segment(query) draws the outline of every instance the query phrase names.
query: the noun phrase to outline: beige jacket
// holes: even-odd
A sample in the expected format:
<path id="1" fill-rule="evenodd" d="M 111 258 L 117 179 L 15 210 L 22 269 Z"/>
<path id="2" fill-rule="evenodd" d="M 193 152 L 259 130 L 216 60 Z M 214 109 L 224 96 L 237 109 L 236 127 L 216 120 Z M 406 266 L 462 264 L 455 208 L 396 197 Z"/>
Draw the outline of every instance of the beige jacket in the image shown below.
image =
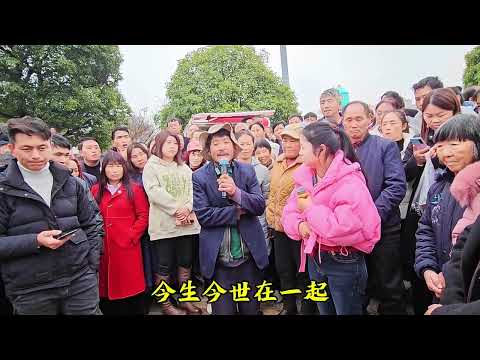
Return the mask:
<path id="1" fill-rule="evenodd" d="M 175 212 L 180 208 L 185 207 L 192 211 L 193 205 L 193 193 L 192 172 L 190 168 L 184 164 L 179 166 L 176 162 L 169 163 L 152 154 L 144 168 L 142 176 L 144 187 L 149 199 L 150 204 L 149 221 L 149 234 L 152 241 L 162 239 L 199 234 L 200 230 L 200 226 L 195 216 L 193 224 L 184 226 L 177 226 L 176 221 Z"/>
<path id="2" fill-rule="evenodd" d="M 268 225 L 278 232 L 284 232 L 281 220 L 283 209 L 290 195 L 294 188 L 293 172 L 300 167 L 303 162 L 302 158 L 299 156 L 289 167 L 283 153 L 274 161 L 274 165 L 270 177 L 270 190 L 266 212 L 266 218 Z"/>

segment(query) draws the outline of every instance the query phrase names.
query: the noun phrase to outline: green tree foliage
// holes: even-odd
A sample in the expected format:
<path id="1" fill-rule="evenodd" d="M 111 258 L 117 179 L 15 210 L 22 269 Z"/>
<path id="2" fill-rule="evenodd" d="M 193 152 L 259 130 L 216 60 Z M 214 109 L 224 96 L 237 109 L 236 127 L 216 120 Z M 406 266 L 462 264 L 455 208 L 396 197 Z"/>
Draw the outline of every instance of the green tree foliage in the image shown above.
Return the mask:
<path id="1" fill-rule="evenodd" d="M 0 45 L 0 116 L 2 120 L 29 115 L 39 117 L 75 143 L 83 136 L 95 136 L 104 148 L 110 143 L 110 131 L 117 124 L 126 123 L 131 111 L 128 105 L 116 87 L 121 79 L 120 66 L 122 59 L 118 46 L 78 45 Z"/>
<path id="2" fill-rule="evenodd" d="M 265 53 L 257 54 L 252 46 L 209 46 L 190 53 L 183 59 L 178 62 L 177 68 L 167 85 L 167 92 L 168 104 L 155 116 L 155 120 L 163 127 L 168 119 L 172 117 L 179 117 L 187 123 L 192 114 L 207 112 L 227 112 L 269 110 L 275 110 L 275 116 L 271 119 L 274 123 L 280 120 L 284 120 L 290 115 L 297 112 L 297 100 L 292 90 L 282 82 L 280 78 L 264 63 L 268 57 Z"/>
<path id="3" fill-rule="evenodd" d="M 465 55 L 466 65 L 466 69 L 465 67 L 463 78 L 465 88 L 472 85 L 480 85 L 480 46 L 477 46 Z"/>

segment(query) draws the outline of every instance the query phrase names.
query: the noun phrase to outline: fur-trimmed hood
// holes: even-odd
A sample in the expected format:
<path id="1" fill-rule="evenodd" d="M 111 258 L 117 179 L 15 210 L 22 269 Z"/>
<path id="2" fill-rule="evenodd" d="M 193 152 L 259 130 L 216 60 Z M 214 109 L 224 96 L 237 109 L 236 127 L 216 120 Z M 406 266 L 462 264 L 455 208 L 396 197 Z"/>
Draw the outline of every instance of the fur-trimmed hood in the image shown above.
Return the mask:
<path id="1" fill-rule="evenodd" d="M 455 178 L 450 188 L 450 190 L 455 199 L 459 202 L 462 207 L 470 206 L 475 197 L 480 193 L 480 160 L 474 163 L 469 165 L 459 172 Z"/>

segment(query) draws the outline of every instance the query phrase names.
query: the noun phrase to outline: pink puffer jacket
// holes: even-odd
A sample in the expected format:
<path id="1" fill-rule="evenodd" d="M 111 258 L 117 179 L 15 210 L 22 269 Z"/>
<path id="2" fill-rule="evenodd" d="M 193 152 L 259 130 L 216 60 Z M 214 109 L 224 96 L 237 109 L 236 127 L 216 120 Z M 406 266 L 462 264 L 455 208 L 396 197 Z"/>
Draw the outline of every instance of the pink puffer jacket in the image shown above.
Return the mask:
<path id="1" fill-rule="evenodd" d="M 338 150 L 324 177 L 313 187 L 314 170 L 304 164 L 294 173 L 295 187 L 284 208 L 281 221 L 286 234 L 292 239 L 302 241 L 300 273 L 305 270 L 306 255 L 312 253 L 315 244 L 333 247 L 353 247 L 365 253 L 370 253 L 376 243 L 380 240 L 381 228 L 381 220 L 371 196 L 358 163 L 352 163 L 344 157 L 343 151 Z M 310 194 L 313 204 L 302 213 L 297 209 L 297 190 L 301 186 Z M 311 230 L 311 235 L 309 239 L 301 239 L 298 227 L 303 220 L 307 222 Z"/>

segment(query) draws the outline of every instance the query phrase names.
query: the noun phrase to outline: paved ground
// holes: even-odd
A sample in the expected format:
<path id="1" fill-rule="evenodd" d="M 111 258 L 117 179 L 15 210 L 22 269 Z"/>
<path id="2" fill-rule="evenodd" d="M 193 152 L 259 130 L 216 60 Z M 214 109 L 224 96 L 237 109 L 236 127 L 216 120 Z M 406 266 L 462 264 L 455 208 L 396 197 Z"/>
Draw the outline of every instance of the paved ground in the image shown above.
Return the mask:
<path id="1" fill-rule="evenodd" d="M 261 303 L 261 310 L 264 315 L 278 315 L 281 311 L 283 306 L 282 303 L 277 304 L 270 302 L 266 303 Z M 154 302 L 151 307 L 149 315 L 162 315 L 160 304 Z M 202 309 L 203 315 L 209 315 L 207 308 L 207 299 L 202 297 L 202 301 L 198 303 L 195 303 L 196 306 Z M 368 308 L 369 315 L 378 315 L 377 311 L 378 303 L 377 301 L 373 300 Z M 410 304 L 407 308 L 407 315 L 413 315 L 413 308 Z"/>
<path id="2" fill-rule="evenodd" d="M 277 304 L 270 302 L 261 304 L 261 309 L 264 315 L 277 315 L 281 312 L 282 308 L 282 303 Z M 149 315 L 162 315 L 160 304 L 154 302 L 151 307 Z M 207 298 L 202 298 L 202 301 L 198 303 L 195 303 L 195 306 L 201 308 L 204 315 L 209 315 L 207 309 Z"/>

